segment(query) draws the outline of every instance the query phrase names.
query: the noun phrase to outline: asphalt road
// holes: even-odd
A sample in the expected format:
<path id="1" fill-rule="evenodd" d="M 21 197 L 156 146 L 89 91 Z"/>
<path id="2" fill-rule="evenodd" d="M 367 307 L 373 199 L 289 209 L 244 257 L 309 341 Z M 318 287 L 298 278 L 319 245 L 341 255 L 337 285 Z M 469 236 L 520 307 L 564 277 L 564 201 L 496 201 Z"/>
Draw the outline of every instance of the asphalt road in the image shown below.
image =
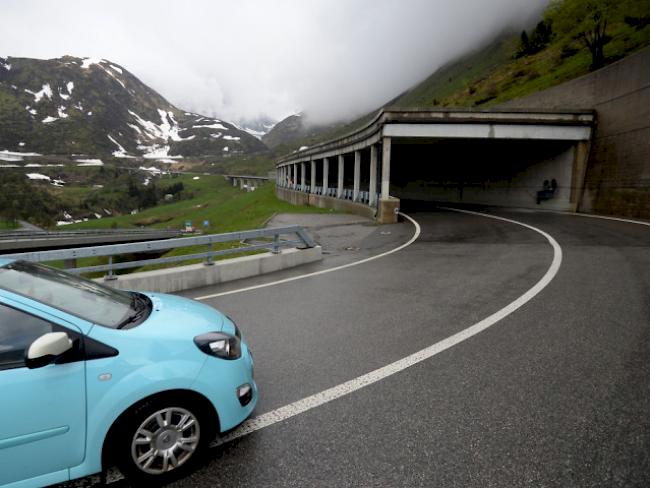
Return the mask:
<path id="1" fill-rule="evenodd" d="M 335 400 L 212 449 L 207 463 L 192 475 L 173 484 L 179 487 L 438 486 L 467 487 L 568 486 L 650 487 L 650 226 L 560 214 L 487 209 L 483 211 L 532 225 L 553 237 L 562 248 L 562 264 L 556 276 L 539 295 L 488 329 L 418 364 Z M 400 359 L 468 328 L 525 294 L 548 271 L 555 254 L 545 237 L 528 228 L 480 216 L 437 210 L 410 214 L 421 224 L 422 234 L 411 246 L 377 260 L 301 280 L 204 300 L 236 319 L 254 351 L 260 396 L 257 416 L 345 382 Z M 414 227 L 408 222 L 389 226 L 344 226 L 319 236 L 327 257 L 322 263 L 218 287 L 188 291 L 184 296 L 199 297 L 348 263 L 391 249 L 411 238 Z"/>

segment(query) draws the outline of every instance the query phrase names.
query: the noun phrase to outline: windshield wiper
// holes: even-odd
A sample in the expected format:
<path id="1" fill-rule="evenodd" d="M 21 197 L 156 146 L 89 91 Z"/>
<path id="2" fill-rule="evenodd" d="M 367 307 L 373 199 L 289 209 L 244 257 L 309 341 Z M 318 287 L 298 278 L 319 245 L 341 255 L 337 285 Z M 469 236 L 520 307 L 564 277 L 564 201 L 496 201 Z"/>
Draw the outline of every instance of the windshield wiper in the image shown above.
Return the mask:
<path id="1" fill-rule="evenodd" d="M 127 325 L 136 322 L 141 319 L 148 309 L 149 307 L 147 298 L 137 293 L 133 293 L 132 308 L 133 306 L 134 313 L 131 314 L 118 324 L 116 328 L 121 329 Z"/>

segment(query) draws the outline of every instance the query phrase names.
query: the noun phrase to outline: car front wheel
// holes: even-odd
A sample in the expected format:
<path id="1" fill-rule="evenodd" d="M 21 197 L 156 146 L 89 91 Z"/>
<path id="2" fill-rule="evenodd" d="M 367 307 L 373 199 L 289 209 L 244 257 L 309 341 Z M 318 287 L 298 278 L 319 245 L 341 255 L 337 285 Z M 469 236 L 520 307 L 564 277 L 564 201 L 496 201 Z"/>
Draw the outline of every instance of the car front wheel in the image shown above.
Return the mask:
<path id="1" fill-rule="evenodd" d="M 161 399 L 147 402 L 136 409 L 121 426 L 116 455 L 118 467 L 127 477 L 141 479 L 153 482 L 166 482 L 190 469 L 196 460 L 204 451 L 210 439 L 207 416 L 198 406 L 188 402 Z"/>

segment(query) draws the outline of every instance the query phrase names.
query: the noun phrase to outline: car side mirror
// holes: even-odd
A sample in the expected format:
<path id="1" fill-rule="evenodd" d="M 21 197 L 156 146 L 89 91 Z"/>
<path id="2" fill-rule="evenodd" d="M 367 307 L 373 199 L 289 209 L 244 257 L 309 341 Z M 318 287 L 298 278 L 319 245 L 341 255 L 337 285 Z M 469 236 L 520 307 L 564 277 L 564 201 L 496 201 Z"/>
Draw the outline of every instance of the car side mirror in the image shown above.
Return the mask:
<path id="1" fill-rule="evenodd" d="M 51 332 L 43 335 L 36 339 L 27 349 L 25 361 L 27 368 L 32 369 L 42 367 L 52 363 L 58 359 L 61 355 L 73 348 L 73 342 L 66 332 Z"/>

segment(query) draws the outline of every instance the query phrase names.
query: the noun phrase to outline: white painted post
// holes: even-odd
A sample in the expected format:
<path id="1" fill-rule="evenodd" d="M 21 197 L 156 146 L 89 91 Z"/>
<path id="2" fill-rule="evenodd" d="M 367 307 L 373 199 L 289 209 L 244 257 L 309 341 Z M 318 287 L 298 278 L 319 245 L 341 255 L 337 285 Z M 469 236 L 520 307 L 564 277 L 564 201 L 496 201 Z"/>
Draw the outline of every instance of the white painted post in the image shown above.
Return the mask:
<path id="1" fill-rule="evenodd" d="M 354 153 L 354 171 L 353 194 L 353 201 L 357 202 L 359 198 L 360 186 L 360 179 L 361 157 L 361 152 L 357 150 Z"/>
<path id="2" fill-rule="evenodd" d="M 324 157 L 323 162 L 323 180 L 322 184 L 323 188 L 323 192 L 322 194 L 327 196 L 327 192 L 329 184 L 329 159 Z"/>
<path id="3" fill-rule="evenodd" d="M 341 153 L 338 157 L 338 181 L 337 194 L 337 198 L 342 198 L 343 193 L 344 177 L 344 157 Z"/>
<path id="4" fill-rule="evenodd" d="M 369 195 L 369 206 L 374 207 L 376 204 L 377 175 L 377 147 L 374 143 L 370 148 L 370 172 Z"/>
<path id="5" fill-rule="evenodd" d="M 316 161 L 312 160 L 311 163 L 311 168 L 310 172 L 311 180 L 311 184 L 310 193 L 313 193 L 312 194 L 316 192 Z"/>
<path id="6" fill-rule="evenodd" d="M 300 162 L 301 168 L 300 191 L 305 191 L 306 185 L 306 165 L 303 161 L 301 164 Z"/>
<path id="7" fill-rule="evenodd" d="M 385 200 L 389 198 L 390 184 L 390 169 L 391 147 L 391 137 L 383 137 L 382 167 L 381 197 L 382 200 Z"/>

